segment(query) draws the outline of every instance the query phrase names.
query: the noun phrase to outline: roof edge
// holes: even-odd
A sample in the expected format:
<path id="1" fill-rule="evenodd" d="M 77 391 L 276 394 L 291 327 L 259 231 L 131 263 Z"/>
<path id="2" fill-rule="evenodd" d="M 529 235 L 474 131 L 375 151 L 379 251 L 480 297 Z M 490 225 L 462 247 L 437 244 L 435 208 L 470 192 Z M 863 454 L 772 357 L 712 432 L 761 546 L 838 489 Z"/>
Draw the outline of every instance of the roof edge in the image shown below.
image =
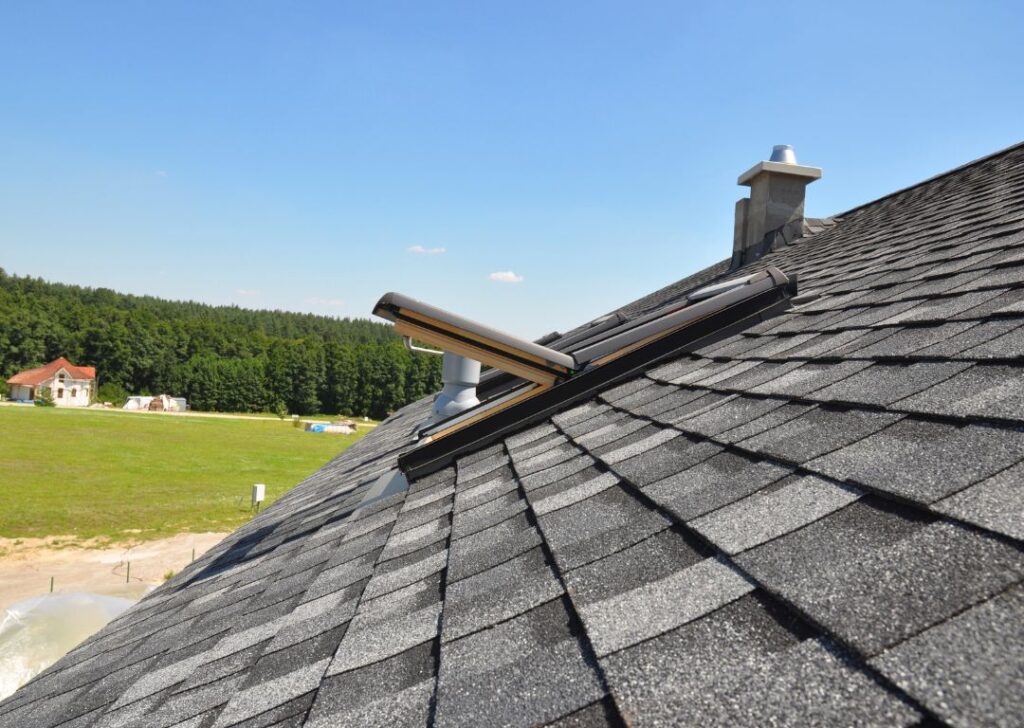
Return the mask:
<path id="1" fill-rule="evenodd" d="M 962 171 L 1008 153 L 1024 146 L 1024 140 L 1010 145 L 1006 147 L 927 178 L 918 182 L 885 194 L 873 200 L 863 203 L 843 212 L 828 216 L 832 219 L 844 217 L 865 208 L 876 204 L 894 196 L 907 192 L 945 177 Z"/>

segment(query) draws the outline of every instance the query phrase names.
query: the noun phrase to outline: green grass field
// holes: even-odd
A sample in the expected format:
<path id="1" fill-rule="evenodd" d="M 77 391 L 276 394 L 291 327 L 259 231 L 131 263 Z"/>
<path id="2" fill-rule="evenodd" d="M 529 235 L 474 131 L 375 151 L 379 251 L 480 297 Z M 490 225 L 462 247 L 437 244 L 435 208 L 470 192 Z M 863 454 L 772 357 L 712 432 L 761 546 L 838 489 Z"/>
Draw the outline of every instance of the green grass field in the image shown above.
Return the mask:
<path id="1" fill-rule="evenodd" d="M 249 503 L 252 483 L 267 484 L 267 505 L 365 434 L 366 429 L 349 436 L 307 433 L 277 419 L 241 420 L 135 414 L 114 411 L 16 407 L 0 407 L 0 537 L 15 538 L 72 535 L 79 539 L 98 538 L 119 541 L 157 538 L 177 533 L 231 530 L 250 518 Z"/>

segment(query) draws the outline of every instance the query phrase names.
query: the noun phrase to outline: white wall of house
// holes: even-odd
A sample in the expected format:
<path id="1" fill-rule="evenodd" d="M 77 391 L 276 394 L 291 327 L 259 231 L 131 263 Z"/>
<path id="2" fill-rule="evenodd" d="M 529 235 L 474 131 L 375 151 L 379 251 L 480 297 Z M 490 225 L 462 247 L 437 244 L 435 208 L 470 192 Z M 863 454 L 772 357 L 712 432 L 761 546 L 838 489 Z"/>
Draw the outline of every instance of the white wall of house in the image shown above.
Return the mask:
<path id="1" fill-rule="evenodd" d="M 65 372 L 58 372 L 52 379 L 40 385 L 40 387 L 48 386 L 54 402 L 58 407 L 84 407 L 89 405 L 91 401 L 92 389 L 96 380 L 73 379 Z"/>
<path id="2" fill-rule="evenodd" d="M 32 399 L 32 387 L 25 385 L 10 385 L 8 397 L 15 400 L 28 400 Z"/>
<path id="3" fill-rule="evenodd" d="M 74 380 L 69 378 L 64 382 L 54 381 L 51 387 L 51 393 L 57 406 L 78 407 L 88 406 L 90 402 L 92 384 L 90 380 Z"/>

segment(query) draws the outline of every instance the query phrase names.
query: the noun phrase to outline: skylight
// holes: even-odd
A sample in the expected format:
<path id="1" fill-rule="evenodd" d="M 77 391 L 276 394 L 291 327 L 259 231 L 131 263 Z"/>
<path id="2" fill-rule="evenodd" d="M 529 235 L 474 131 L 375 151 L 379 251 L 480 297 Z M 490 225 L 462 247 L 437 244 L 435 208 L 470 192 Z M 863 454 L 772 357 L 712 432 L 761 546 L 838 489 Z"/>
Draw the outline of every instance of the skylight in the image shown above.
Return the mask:
<path id="1" fill-rule="evenodd" d="M 687 298 L 630 321 L 617 314 L 593 322 L 593 326 L 554 344 L 573 348 L 568 353 L 520 339 L 397 293 L 386 294 L 375 306 L 374 313 L 395 322 L 397 332 L 495 367 L 522 379 L 509 381 L 478 405 L 421 430 L 420 447 L 400 457 L 399 465 L 409 478 L 419 477 L 449 465 L 457 456 L 487 445 L 629 377 L 638 375 L 660 360 L 705 346 L 788 309 L 796 292 L 796 282 L 772 266 L 765 271 L 700 289 Z"/>
<path id="2" fill-rule="evenodd" d="M 387 293 L 374 306 L 374 314 L 394 322 L 396 332 L 404 336 L 409 336 L 457 354 L 468 357 L 544 386 L 549 386 L 572 375 L 576 368 L 576 362 L 572 357 L 544 346 L 524 340 L 398 293 Z"/>

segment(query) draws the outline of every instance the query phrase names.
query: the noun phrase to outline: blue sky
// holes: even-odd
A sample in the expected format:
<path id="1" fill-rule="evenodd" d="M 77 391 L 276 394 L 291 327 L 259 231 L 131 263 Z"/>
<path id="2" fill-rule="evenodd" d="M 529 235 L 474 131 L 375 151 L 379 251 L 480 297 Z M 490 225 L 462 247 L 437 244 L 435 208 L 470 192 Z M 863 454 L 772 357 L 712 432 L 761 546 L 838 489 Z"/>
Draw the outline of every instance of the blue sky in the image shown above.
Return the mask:
<path id="1" fill-rule="evenodd" d="M 794 144 L 801 163 L 824 167 L 824 178 L 809 188 L 808 215 L 831 215 L 1024 139 L 1024 62 L 1019 51 L 1024 5 L 1018 2 L 696 3 L 424 3 L 246 2 L 7 2 L 0 10 L 0 266 L 11 272 L 162 297 L 365 317 L 379 294 L 395 289 L 528 337 L 566 329 L 729 255 L 737 176 L 780 143 Z"/>

